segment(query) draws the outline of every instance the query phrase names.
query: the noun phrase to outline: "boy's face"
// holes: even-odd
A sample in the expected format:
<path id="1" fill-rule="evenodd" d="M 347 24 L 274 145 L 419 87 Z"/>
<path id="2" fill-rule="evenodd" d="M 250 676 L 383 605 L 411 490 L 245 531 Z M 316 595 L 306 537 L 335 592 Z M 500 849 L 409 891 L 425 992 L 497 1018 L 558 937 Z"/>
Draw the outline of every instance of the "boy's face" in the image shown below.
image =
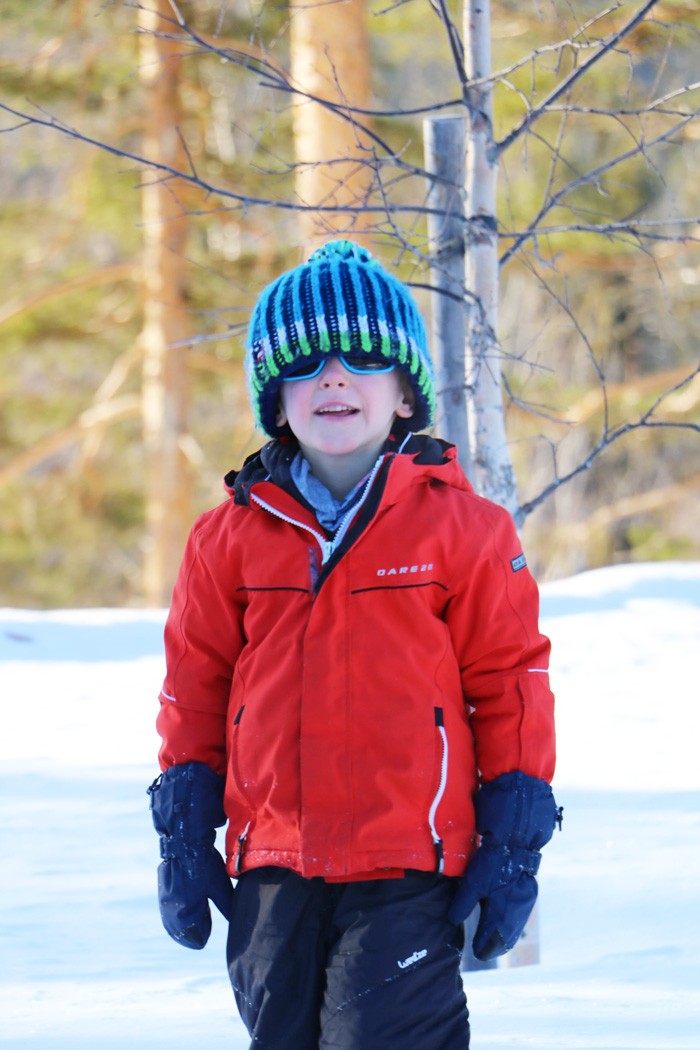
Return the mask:
<path id="1" fill-rule="evenodd" d="M 408 419 L 413 413 L 412 397 L 398 369 L 387 372 L 357 374 L 347 370 L 337 357 L 330 357 L 319 374 L 312 378 L 282 382 L 277 421 L 278 427 L 288 423 L 313 468 L 316 457 L 328 458 L 327 465 L 332 467 L 332 457 L 357 455 L 358 459 L 375 458 L 390 432 L 395 416 Z"/>

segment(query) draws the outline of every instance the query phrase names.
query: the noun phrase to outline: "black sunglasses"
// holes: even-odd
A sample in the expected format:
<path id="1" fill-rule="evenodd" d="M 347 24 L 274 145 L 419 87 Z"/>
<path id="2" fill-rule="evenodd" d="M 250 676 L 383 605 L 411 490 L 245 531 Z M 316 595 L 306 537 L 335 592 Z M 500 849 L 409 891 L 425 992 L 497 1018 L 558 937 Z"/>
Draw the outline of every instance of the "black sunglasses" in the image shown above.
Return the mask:
<path id="1" fill-rule="evenodd" d="M 387 363 L 386 360 L 366 355 L 351 355 L 341 354 L 331 356 L 337 356 L 345 368 L 350 372 L 356 374 L 374 374 L 390 372 L 396 367 L 394 363 Z M 297 364 L 281 378 L 285 381 L 294 381 L 312 378 L 318 376 L 325 366 L 329 358 L 325 355 L 323 358 Z"/>

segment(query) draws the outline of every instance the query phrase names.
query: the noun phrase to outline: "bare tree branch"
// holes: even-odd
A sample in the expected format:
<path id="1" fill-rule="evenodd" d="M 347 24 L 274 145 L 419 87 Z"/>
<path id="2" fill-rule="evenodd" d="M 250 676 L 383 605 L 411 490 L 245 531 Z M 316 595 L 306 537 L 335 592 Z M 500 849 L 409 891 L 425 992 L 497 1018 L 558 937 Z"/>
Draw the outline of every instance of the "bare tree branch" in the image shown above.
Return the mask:
<path id="1" fill-rule="evenodd" d="M 698 244 L 698 215 L 659 219 L 633 215 L 620 219 L 590 210 L 570 199 L 577 190 L 594 185 L 623 163 L 640 157 L 661 180 L 664 172 L 654 168 L 652 151 L 676 140 L 699 114 L 689 97 L 700 89 L 700 80 L 664 93 L 657 81 L 653 86 L 654 99 L 643 106 L 596 107 L 571 101 L 572 89 L 607 55 L 613 54 L 643 21 L 671 28 L 647 17 L 658 0 L 643 0 L 639 9 L 616 30 L 598 39 L 591 30 L 622 5 L 610 6 L 582 24 L 567 39 L 535 49 L 528 56 L 495 74 L 469 80 L 460 37 L 445 0 L 429 0 L 446 33 L 460 93 L 457 97 L 407 109 L 374 109 L 354 107 L 341 98 L 335 102 L 302 90 L 263 50 L 223 46 L 190 27 L 177 0 L 169 0 L 173 18 L 163 20 L 163 31 L 152 34 L 174 42 L 184 58 L 212 55 L 255 78 L 260 86 L 294 102 L 301 100 L 320 105 L 351 125 L 371 144 L 357 163 L 371 169 L 379 202 L 306 204 L 230 190 L 201 177 L 178 127 L 187 160 L 182 171 L 101 141 L 38 109 L 37 116 L 0 102 L 0 109 L 12 122 L 0 131 L 7 133 L 36 124 L 137 166 L 145 181 L 184 183 L 222 201 L 220 212 L 255 207 L 278 211 L 374 216 L 377 234 L 414 259 L 420 271 L 431 262 L 425 251 L 425 238 L 420 225 L 425 216 L 439 214 L 417 194 L 409 195 L 406 180 L 421 179 L 422 191 L 432 175 L 406 158 L 411 155 L 368 127 L 368 119 L 417 116 L 468 106 L 477 89 L 499 83 L 516 92 L 526 109 L 525 115 L 500 141 L 493 144 L 494 161 L 519 139 L 549 151 L 536 214 L 521 230 L 500 228 L 497 235 L 504 244 L 500 267 L 519 253 L 527 267 L 536 256 L 545 267 L 554 265 L 543 257 L 542 239 L 557 234 L 593 234 L 639 247 L 652 259 L 655 244 Z M 517 509 L 517 524 L 563 485 L 588 469 L 610 446 L 629 433 L 643 429 L 679 429 L 700 435 L 700 424 L 657 418 L 669 397 L 697 379 L 700 365 L 673 383 L 636 419 L 611 426 L 605 371 L 588 336 L 566 299 L 558 295 L 531 265 L 531 270 L 574 328 L 596 374 L 593 384 L 602 417 L 598 439 L 577 465 L 559 475 L 556 444 L 551 444 L 555 478 L 535 497 Z M 603 117 L 620 125 L 630 148 L 600 162 L 593 170 L 581 173 L 567 158 L 565 147 L 573 115 Z M 558 58 L 557 76 L 571 54 L 576 65 L 538 104 L 509 78 L 529 62 L 535 73 L 537 60 L 546 54 Z M 506 389 L 513 403 L 552 420 L 547 408 L 519 399 L 506 380 Z M 443 292 L 462 302 L 467 298 L 477 322 L 485 320 L 484 307 L 473 295 Z M 553 142 L 546 139 L 547 126 L 536 126 L 543 116 L 562 114 Z M 202 353 L 192 362 L 195 367 L 240 371 L 239 365 L 213 363 Z M 274 174 L 286 175 L 305 165 L 318 163 L 318 157 L 289 163 Z M 188 338 L 187 345 L 223 338 L 239 327 L 231 324 L 225 333 Z M 545 223 L 555 208 L 566 210 L 572 221 Z M 465 241 L 478 234 L 476 220 L 464 220 Z M 88 415 L 67 434 L 70 441 L 93 420 Z M 492 332 L 488 350 L 492 360 L 503 359 Z M 116 420 L 129 407 L 112 400 Z M 322 161 L 326 168 L 346 165 L 348 160 Z M 436 291 L 427 283 L 413 279 L 411 286 Z M 188 215 L 211 215 L 213 210 L 188 210 Z M 109 410 L 94 425 L 107 425 Z M 657 118 L 673 122 L 661 130 Z M 565 176 L 569 180 L 557 190 L 557 181 Z M 556 421 L 564 425 L 578 422 L 563 418 Z"/>
<path id="2" fill-rule="evenodd" d="M 599 61 L 607 54 L 639 24 L 659 0 L 646 0 L 641 9 L 617 31 L 609 35 L 601 44 L 599 50 L 581 65 L 577 67 L 536 106 L 522 120 L 505 138 L 494 144 L 498 156 L 504 152 L 547 111 L 550 106 L 569 91 L 574 84 L 580 79 Z"/>
<path id="3" fill-rule="evenodd" d="M 635 147 L 606 161 L 570 182 L 548 200 L 542 207 L 532 222 L 515 240 L 513 244 L 504 254 L 501 259 L 501 265 L 505 264 L 525 242 L 533 236 L 543 217 L 573 191 L 585 185 L 589 185 L 596 182 L 605 174 L 620 164 L 637 156 L 642 150 L 641 146 Z M 681 129 L 695 118 L 694 114 L 685 117 L 671 128 L 663 132 L 650 142 L 643 145 L 643 152 L 670 141 Z"/>
<path id="4" fill-rule="evenodd" d="M 647 228 L 678 227 L 697 227 L 698 216 L 690 216 L 657 220 L 641 219 L 632 222 L 623 220 L 619 221 L 563 224 L 531 227 L 527 235 L 536 238 L 558 233 L 594 233 L 607 236 L 614 234 L 628 234 L 637 242 L 644 240 L 671 243 L 700 243 L 700 236 L 685 234 L 672 235 L 650 232 L 646 232 Z M 522 232 L 500 230 L 498 239 L 507 240 L 517 240 L 523 236 Z"/>
<path id="5" fill-rule="evenodd" d="M 22 118 L 25 123 L 50 129 L 77 141 L 87 144 L 121 159 L 129 161 L 151 172 L 160 173 L 165 181 L 172 179 L 193 185 L 206 193 L 231 201 L 242 207 L 258 206 L 285 211 L 314 211 L 334 213 L 361 214 L 373 213 L 385 215 L 384 205 L 370 205 L 354 206 L 350 205 L 312 206 L 294 202 L 239 193 L 214 184 L 197 175 L 188 173 L 168 165 L 152 161 L 143 156 L 110 144 L 81 132 L 53 116 L 41 117 L 23 113 L 0 101 L 0 111 Z M 391 204 L 392 211 L 398 213 L 426 215 L 432 210 L 420 205 L 401 205 Z M 1 128 L 0 134 L 9 133 L 13 128 Z M 412 169 L 410 174 L 420 174 L 420 168 Z"/>
<path id="6" fill-rule="evenodd" d="M 621 438 L 635 431 L 643 429 L 672 429 L 689 431 L 700 435 L 700 424 L 692 422 L 676 422 L 654 419 L 653 416 L 668 398 L 690 384 L 700 373 L 700 363 L 690 373 L 669 389 L 665 391 L 654 401 L 653 405 L 636 420 L 624 423 L 610 429 L 605 425 L 600 439 L 590 450 L 586 458 L 561 477 L 555 472 L 555 479 L 541 491 L 537 497 L 519 506 L 515 524 L 522 524 L 526 517 L 563 485 L 590 469 L 601 454 Z"/>

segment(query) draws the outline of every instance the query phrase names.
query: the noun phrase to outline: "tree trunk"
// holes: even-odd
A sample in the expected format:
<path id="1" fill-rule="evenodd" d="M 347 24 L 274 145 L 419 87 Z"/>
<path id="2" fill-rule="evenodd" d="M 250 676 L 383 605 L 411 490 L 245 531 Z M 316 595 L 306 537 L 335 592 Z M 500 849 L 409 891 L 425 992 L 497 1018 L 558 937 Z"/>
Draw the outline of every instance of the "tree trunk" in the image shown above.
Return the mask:
<path id="1" fill-rule="evenodd" d="M 149 175 L 142 189 L 144 322 L 141 337 L 143 352 L 142 408 L 144 433 L 147 540 L 144 567 L 144 594 L 150 604 L 167 605 L 190 522 L 191 474 L 181 448 L 187 425 L 188 392 L 186 370 L 187 347 L 180 345 L 189 336 L 189 319 L 186 305 L 184 248 L 187 234 L 185 209 L 178 198 L 178 185 Z M 141 76 L 144 87 L 144 155 L 150 160 L 186 171 L 187 161 L 179 131 L 181 116 L 179 89 L 180 62 L 177 43 L 157 36 L 171 31 L 172 8 L 166 0 L 153 0 L 138 12 Z"/>
<path id="2" fill-rule="evenodd" d="M 490 83 L 469 88 L 467 114 L 466 175 L 465 182 L 467 207 L 471 225 L 466 254 L 466 288 L 470 303 L 467 318 L 466 351 L 466 373 L 468 386 L 472 391 L 469 420 L 471 453 L 476 484 L 479 493 L 507 508 L 514 516 L 517 511 L 517 496 L 514 473 L 506 438 L 503 409 L 500 352 L 497 335 L 499 275 L 496 210 L 496 195 L 498 164 L 494 146 L 492 89 Z M 465 0 L 464 19 L 465 65 L 469 83 L 491 76 L 489 0 Z"/>
<path id="3" fill-rule="evenodd" d="M 302 0 L 290 0 L 291 21 L 290 38 L 292 80 L 304 93 L 346 107 L 368 108 L 370 101 L 370 65 L 365 0 L 341 0 L 332 4 Z M 296 169 L 295 191 L 300 204 L 336 208 L 363 206 L 371 191 L 373 175 L 366 137 L 353 121 L 316 102 L 298 99 L 293 110 Z M 370 223 L 366 216 L 310 210 L 299 214 L 300 230 L 307 252 L 335 233 L 351 236 L 358 241 L 368 243 L 367 231 Z M 367 118 L 359 115 L 360 122 L 367 123 Z"/>
<path id="4" fill-rule="evenodd" d="M 426 203 L 439 214 L 429 214 L 428 226 L 431 267 L 431 287 L 436 289 L 431 302 L 431 342 L 437 368 L 438 432 L 457 447 L 459 461 L 471 481 L 471 468 L 465 382 L 465 307 L 464 298 L 465 264 L 463 186 L 464 182 L 465 120 L 461 115 L 426 118 L 424 122 L 424 134 L 426 170 L 435 177 L 430 186 Z"/>

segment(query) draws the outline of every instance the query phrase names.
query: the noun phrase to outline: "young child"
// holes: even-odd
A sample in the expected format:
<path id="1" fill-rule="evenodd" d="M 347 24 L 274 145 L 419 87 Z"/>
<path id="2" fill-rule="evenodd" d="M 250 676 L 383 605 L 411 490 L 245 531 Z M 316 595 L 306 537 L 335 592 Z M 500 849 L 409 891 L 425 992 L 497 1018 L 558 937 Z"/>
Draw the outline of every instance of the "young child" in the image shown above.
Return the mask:
<path id="1" fill-rule="evenodd" d="M 422 321 L 409 291 L 364 249 L 346 240 L 327 244 L 265 289 L 252 314 L 248 344 L 249 387 L 257 422 L 272 440 L 225 479 L 231 499 L 197 520 L 188 541 L 165 631 L 167 674 L 160 697 L 161 775 L 150 789 L 154 824 L 161 835 L 160 908 L 166 931 L 183 945 L 201 949 L 211 932 L 210 898 L 230 920 L 228 968 L 240 1014 L 255 1046 L 279 1050 L 467 1050 L 470 1026 L 460 972 L 464 919 L 481 904 L 473 950 L 487 960 L 515 945 L 535 901 L 539 850 L 552 835 L 558 815 L 549 783 L 554 769 L 553 701 L 546 672 L 550 644 L 538 631 L 538 594 L 507 512 L 474 494 L 447 443 L 415 432 L 430 426 L 434 412 L 434 379 Z M 227 822 L 226 865 L 214 847 L 215 828 Z"/>

